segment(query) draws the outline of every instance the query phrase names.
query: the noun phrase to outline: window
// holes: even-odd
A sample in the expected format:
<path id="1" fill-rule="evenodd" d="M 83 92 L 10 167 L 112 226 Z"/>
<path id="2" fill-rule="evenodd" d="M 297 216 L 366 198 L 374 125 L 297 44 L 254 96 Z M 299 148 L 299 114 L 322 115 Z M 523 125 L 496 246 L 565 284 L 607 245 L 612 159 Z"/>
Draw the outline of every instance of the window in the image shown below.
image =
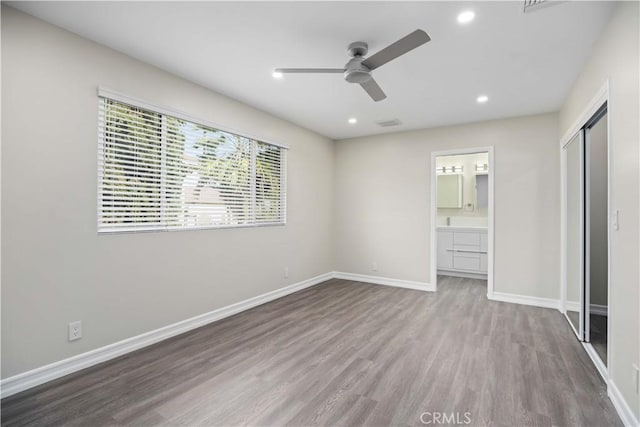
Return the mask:
<path id="1" fill-rule="evenodd" d="M 285 224 L 286 208 L 285 180 L 286 160 L 285 148 L 218 129 L 171 115 L 101 96 L 99 100 L 98 232 L 208 228 Z"/>

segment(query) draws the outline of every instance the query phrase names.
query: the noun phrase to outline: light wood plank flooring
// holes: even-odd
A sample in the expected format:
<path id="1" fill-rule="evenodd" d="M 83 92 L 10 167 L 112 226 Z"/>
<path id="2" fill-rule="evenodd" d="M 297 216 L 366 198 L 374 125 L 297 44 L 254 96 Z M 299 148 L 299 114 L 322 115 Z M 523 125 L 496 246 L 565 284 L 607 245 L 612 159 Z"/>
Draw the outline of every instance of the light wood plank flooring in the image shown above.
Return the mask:
<path id="1" fill-rule="evenodd" d="M 597 426 L 622 425 L 606 395 L 606 387 L 559 311 L 486 300 L 485 281 L 441 277 L 437 294 L 338 280 L 327 282 L 103 364 L 2 400 L 2 425 L 179 425 L 202 426 L 225 425 L 344 425 L 421 425 L 420 416 L 426 412 L 458 413 L 461 421 L 467 411 L 473 425 L 574 425 Z"/>

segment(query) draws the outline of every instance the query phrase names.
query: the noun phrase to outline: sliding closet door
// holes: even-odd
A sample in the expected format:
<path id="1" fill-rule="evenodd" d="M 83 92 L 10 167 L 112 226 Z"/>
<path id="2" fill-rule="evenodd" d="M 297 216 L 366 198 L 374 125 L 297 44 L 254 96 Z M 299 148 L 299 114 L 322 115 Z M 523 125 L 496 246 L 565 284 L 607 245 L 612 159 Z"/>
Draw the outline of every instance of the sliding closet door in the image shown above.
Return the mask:
<path id="1" fill-rule="evenodd" d="M 585 185 L 585 334 L 584 341 L 591 342 L 596 353 L 606 366 L 607 360 L 608 271 L 609 252 L 608 243 L 608 126 L 607 111 L 605 106 L 595 114 L 585 127 Z"/>
<path id="2" fill-rule="evenodd" d="M 565 283 L 566 299 L 566 315 L 579 339 L 583 341 L 584 321 L 584 247 L 583 239 L 584 233 L 584 140 L 582 129 L 563 148 L 566 165 L 565 172 L 566 221 L 565 225 L 566 259 Z"/>

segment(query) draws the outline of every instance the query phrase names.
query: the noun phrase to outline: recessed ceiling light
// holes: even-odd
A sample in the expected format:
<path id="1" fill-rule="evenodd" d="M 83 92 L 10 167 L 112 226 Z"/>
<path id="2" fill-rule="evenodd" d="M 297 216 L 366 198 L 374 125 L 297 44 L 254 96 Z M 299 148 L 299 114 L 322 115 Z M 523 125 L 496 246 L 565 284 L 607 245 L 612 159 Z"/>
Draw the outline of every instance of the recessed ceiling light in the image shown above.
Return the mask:
<path id="1" fill-rule="evenodd" d="M 348 123 L 353 124 L 357 123 L 357 119 L 355 118 L 349 118 L 348 121 Z"/>
<path id="2" fill-rule="evenodd" d="M 477 97 L 477 102 L 480 103 L 486 103 L 488 100 L 488 96 L 485 95 L 481 95 Z"/>
<path id="3" fill-rule="evenodd" d="M 283 77 L 283 73 L 279 71 L 273 71 L 272 76 L 277 79 L 281 79 Z"/>
<path id="4" fill-rule="evenodd" d="M 464 24 L 471 22 L 475 17 L 475 13 L 472 11 L 464 11 L 458 15 L 457 19 L 459 23 Z"/>

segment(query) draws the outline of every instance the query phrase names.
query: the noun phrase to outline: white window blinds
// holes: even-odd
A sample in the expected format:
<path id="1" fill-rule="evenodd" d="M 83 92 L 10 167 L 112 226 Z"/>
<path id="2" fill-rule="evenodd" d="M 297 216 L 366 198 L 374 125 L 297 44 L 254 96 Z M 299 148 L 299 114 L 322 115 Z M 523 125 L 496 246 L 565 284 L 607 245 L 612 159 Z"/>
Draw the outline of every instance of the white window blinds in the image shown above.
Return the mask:
<path id="1" fill-rule="evenodd" d="M 98 179 L 98 232 L 208 228 L 284 224 L 286 208 L 285 180 L 286 152 L 284 148 L 179 118 L 100 96 L 99 116 Z"/>

